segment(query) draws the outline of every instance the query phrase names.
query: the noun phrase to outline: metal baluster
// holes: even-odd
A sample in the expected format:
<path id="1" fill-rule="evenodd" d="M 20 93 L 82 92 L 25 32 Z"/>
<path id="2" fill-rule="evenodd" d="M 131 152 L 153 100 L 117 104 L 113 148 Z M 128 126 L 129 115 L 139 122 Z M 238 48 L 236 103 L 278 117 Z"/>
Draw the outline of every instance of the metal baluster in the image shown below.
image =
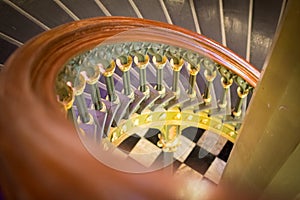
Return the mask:
<path id="1" fill-rule="evenodd" d="M 233 112 L 232 113 L 233 117 L 237 118 L 241 116 L 242 110 L 242 106 L 245 99 L 249 93 L 249 92 L 252 87 L 244 80 L 240 77 L 236 77 L 235 82 L 236 82 L 238 86 L 237 91 L 238 96 L 238 100 Z"/>
<path id="2" fill-rule="evenodd" d="M 89 114 L 85 100 L 83 96 L 83 93 L 86 83 L 84 76 L 81 74 L 80 73 L 77 79 L 76 79 L 74 83 L 75 95 L 75 103 L 77 107 L 79 115 L 81 122 L 86 123 L 88 123 L 90 120 L 90 114 Z"/>
<path id="3" fill-rule="evenodd" d="M 196 96 L 195 85 L 196 81 L 196 77 L 198 73 L 200 70 L 200 65 L 196 66 L 189 63 L 187 66 L 188 70 L 190 74 L 189 79 L 189 85 L 188 92 L 187 92 L 190 96 L 192 98 Z"/>
<path id="4" fill-rule="evenodd" d="M 146 68 L 149 62 L 149 57 L 148 55 L 144 55 L 140 54 L 135 56 L 134 57 L 134 61 L 137 66 L 139 69 L 139 75 L 140 85 L 139 90 L 144 93 L 147 93 L 148 96 L 149 90 L 146 84 Z"/>
<path id="5" fill-rule="evenodd" d="M 202 67 L 203 66 L 205 69 L 204 74 L 205 78 L 207 81 L 207 83 L 203 97 L 203 99 L 206 105 L 210 104 L 212 99 L 211 95 L 211 91 L 210 90 L 212 86 L 214 80 L 217 74 L 216 73 L 216 67 L 214 63 L 208 59 L 206 58 L 205 58 L 201 60 Z"/>
<path id="6" fill-rule="evenodd" d="M 156 75 L 157 83 L 155 89 L 160 92 L 163 93 L 165 92 L 165 89 L 163 85 L 163 69 L 165 66 L 167 62 L 167 57 L 165 56 L 161 56 L 157 54 L 157 55 L 153 57 L 153 62 L 156 67 Z"/>
<path id="7" fill-rule="evenodd" d="M 130 73 L 129 71 L 132 65 L 132 57 L 130 56 L 127 57 L 123 56 L 118 59 L 117 60 L 117 64 L 119 68 L 123 73 L 123 80 L 124 94 L 128 96 L 132 96 L 133 94 L 131 87 L 130 78 Z"/>
<path id="8" fill-rule="evenodd" d="M 86 66 L 82 69 L 84 70 L 82 73 L 84 76 L 91 90 L 91 94 L 93 105 L 94 103 L 95 110 L 101 110 L 103 107 L 103 103 L 101 102 L 101 98 L 100 91 L 97 85 L 100 75 L 100 69 L 99 67 L 94 65 L 93 67 L 89 66 Z"/>
<path id="9" fill-rule="evenodd" d="M 170 62 L 171 66 L 173 70 L 173 79 L 172 86 L 172 90 L 175 94 L 177 98 L 178 97 L 180 93 L 179 86 L 179 82 L 180 70 L 181 70 L 184 63 L 184 60 L 182 59 L 172 58 Z"/>
<path id="10" fill-rule="evenodd" d="M 74 92 L 71 86 L 72 85 L 67 85 L 69 84 L 61 80 L 57 80 L 56 83 L 56 92 L 58 101 L 63 105 L 65 111 L 67 111 L 67 118 L 71 120 L 73 120 L 73 116 L 72 107 L 75 99 Z"/>
<path id="11" fill-rule="evenodd" d="M 223 109 L 224 108 L 226 107 L 228 103 L 226 97 L 227 93 L 229 93 L 230 89 L 231 86 L 233 82 L 233 78 L 234 76 L 229 70 L 222 66 L 219 66 L 218 69 L 222 77 L 221 78 L 221 83 L 224 90 L 223 89 L 223 94 L 219 103 L 219 108 Z"/>
<path id="12" fill-rule="evenodd" d="M 104 77 L 105 77 L 107 92 L 109 101 L 114 102 L 117 100 L 117 95 L 115 94 L 114 81 L 113 76 L 115 69 L 116 65 L 114 61 L 112 61 L 108 68 L 107 67 L 103 73 Z"/>

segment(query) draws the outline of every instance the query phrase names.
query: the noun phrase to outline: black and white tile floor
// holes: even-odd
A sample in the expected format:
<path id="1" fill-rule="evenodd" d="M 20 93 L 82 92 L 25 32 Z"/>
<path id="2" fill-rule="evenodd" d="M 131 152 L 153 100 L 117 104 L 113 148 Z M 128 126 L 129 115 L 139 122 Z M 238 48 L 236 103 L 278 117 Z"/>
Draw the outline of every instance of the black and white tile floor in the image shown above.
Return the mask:
<path id="1" fill-rule="evenodd" d="M 170 154 L 162 151 L 162 149 L 157 146 L 159 130 L 157 129 L 149 129 L 145 131 L 131 135 L 121 142 L 115 152 L 120 155 L 125 159 L 133 160 L 143 166 L 150 168 L 163 162 L 166 160 L 166 155 L 171 155 L 173 164 L 173 172 L 176 174 L 191 176 L 199 180 L 209 182 L 213 185 L 217 185 L 218 184 L 222 174 L 233 145 L 234 144 L 225 138 L 213 132 L 193 127 L 190 127 L 183 130 L 181 135 L 179 136 L 181 143 L 178 147 L 176 152 Z"/>

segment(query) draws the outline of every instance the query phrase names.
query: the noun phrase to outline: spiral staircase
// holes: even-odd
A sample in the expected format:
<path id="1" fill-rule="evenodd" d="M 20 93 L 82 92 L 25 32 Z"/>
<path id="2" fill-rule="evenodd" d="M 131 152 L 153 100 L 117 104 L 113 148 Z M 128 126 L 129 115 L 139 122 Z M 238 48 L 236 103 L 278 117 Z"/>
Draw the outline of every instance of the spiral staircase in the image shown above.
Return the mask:
<path id="1" fill-rule="evenodd" d="M 34 35 L 63 23 L 88 17 L 118 15 L 136 17 L 138 18 L 116 17 L 111 17 L 88 19 L 61 26 L 39 36 L 27 43 L 27 52 L 33 52 L 33 48 L 39 46 L 37 52 L 49 51 L 43 55 L 38 52 L 35 58 L 26 61 L 25 66 L 33 65 L 30 70 L 33 74 L 31 84 L 42 85 L 42 90 L 52 89 L 44 84 L 54 83 L 56 96 L 53 92 L 51 97 L 43 91 L 38 91 L 42 99 L 49 98 L 49 104 L 54 105 L 68 118 L 73 121 L 81 141 L 93 156 L 114 169 L 129 172 L 147 172 L 157 170 L 173 164 L 175 172 L 182 162 L 205 177 L 209 167 L 196 167 L 201 159 L 212 163 L 216 156 L 226 162 L 230 151 L 238 135 L 252 93 L 259 79 L 261 70 L 282 12 L 285 7 L 286 1 L 275 1 L 271 8 L 266 9 L 267 1 L 236 2 L 232 1 L 141 1 L 137 0 L 121 1 L 81 1 L 77 5 L 67 0 L 30 2 L 4 0 L 0 2 L 1 11 L 1 43 L 5 50 L 1 52 L 1 62 L 4 63 L 8 55 Z M 124 167 L 112 163 L 101 156 L 101 152 L 109 152 L 130 160 L 134 165 Z M 223 170 L 219 170 L 218 178 L 211 176 L 211 180 L 217 185 Z M 35 75 L 42 73 L 51 74 L 51 78 L 46 77 L 42 80 Z M 51 15 L 42 14 L 38 9 L 46 8 Z M 20 59 L 25 59 L 29 54 L 19 52 Z M 211 146 L 219 146 L 222 142 L 222 148 L 214 151 Z M 139 18 L 146 18 L 169 23 L 167 24 Z M 251 61 L 257 69 L 244 60 Z M 12 67 L 13 58 L 7 64 Z M 13 17 L 5 22 L 5 17 Z M 26 24 L 27 28 L 20 28 Z"/>
<path id="2" fill-rule="evenodd" d="M 0 2 L 1 16 L 0 40 L 1 44 L 0 64 L 3 65 L 8 56 L 16 49 L 31 38 L 40 33 L 62 24 L 81 19 L 100 16 L 123 16 L 144 18 L 168 23 L 180 26 L 195 32 L 200 33 L 226 46 L 261 70 L 267 53 L 272 41 L 279 20 L 280 14 L 285 6 L 286 2 L 282 0 L 273 1 L 270 5 L 268 0 L 258 1 L 248 0 L 243 2 L 239 1 L 225 0 L 221 1 L 217 0 L 210 1 L 204 0 L 195 1 L 185 0 L 172 0 L 134 1 L 82 0 L 75 3 L 69 0 L 57 1 L 32 1 L 4 0 Z"/>

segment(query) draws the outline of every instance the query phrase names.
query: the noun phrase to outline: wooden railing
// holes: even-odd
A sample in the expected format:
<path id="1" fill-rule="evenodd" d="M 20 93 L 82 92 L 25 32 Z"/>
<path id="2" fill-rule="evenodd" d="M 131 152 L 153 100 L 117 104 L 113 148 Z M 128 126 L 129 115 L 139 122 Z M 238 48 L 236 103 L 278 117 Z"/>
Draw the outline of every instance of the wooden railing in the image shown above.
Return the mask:
<path id="1" fill-rule="evenodd" d="M 193 33 L 182 28 L 158 22 L 138 19 L 115 17 L 108 18 L 97 18 L 79 21 L 61 26 L 35 37 L 14 53 L 5 64 L 5 68 L 0 75 L 0 109 L 2 113 L 0 120 L 1 134 L 0 138 L 3 169 L 1 173 L 1 180 L 4 186 L 2 190 L 8 197 L 15 198 L 28 197 L 41 198 L 45 195 L 52 197 L 60 197 L 65 194 L 67 198 L 78 198 L 82 197 L 95 198 L 111 198 L 123 196 L 133 197 L 138 190 L 140 195 L 154 198 L 158 196 L 162 198 L 169 198 L 169 184 L 166 178 L 155 186 L 151 185 L 160 178 L 161 172 L 137 176 L 114 171 L 98 162 L 88 153 L 81 143 L 73 126 L 65 117 L 61 107 L 58 103 L 55 91 L 55 83 L 58 72 L 70 59 L 84 52 L 93 48 L 110 37 L 122 32 L 137 29 L 135 33 L 129 31 L 128 40 L 135 41 L 143 39 L 159 43 L 173 44 L 205 55 L 214 61 L 220 63 L 234 73 L 241 77 L 253 87 L 257 84 L 260 74 L 255 68 L 229 50 L 203 36 Z M 153 28 L 151 27 L 168 29 L 177 32 L 179 37 L 173 37 L 172 32 L 161 35 L 154 32 L 146 32 L 139 28 Z M 109 178 L 112 184 L 106 184 L 102 179 Z M 138 183 L 140 179 L 144 180 L 147 188 Z M 113 194 L 113 187 L 117 187 L 118 193 Z M 131 183 L 124 187 L 126 181 Z M 101 191 L 109 191 L 110 195 Z M 67 191 L 77 191 L 72 194 Z M 164 187 L 163 192 L 160 187 Z"/>

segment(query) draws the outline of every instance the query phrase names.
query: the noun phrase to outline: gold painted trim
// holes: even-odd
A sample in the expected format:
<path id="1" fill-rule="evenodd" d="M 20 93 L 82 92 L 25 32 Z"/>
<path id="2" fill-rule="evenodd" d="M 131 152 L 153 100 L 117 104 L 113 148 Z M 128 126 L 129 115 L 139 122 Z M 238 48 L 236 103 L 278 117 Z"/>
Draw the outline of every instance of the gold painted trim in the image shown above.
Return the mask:
<path id="1" fill-rule="evenodd" d="M 227 124 L 223 124 L 221 118 L 217 117 L 208 116 L 208 113 L 204 112 L 196 113 L 188 110 L 180 112 L 179 108 L 171 110 L 152 112 L 147 112 L 140 114 L 135 114 L 130 117 L 130 119 L 121 121 L 121 123 L 116 127 L 110 130 L 108 137 L 113 144 L 118 145 L 125 139 L 132 134 L 137 133 L 142 129 L 149 128 L 154 128 L 161 129 L 167 125 L 176 125 L 180 126 L 182 131 L 185 128 L 193 126 L 194 127 L 201 128 L 206 130 L 210 130 L 224 137 L 230 141 L 234 143 L 238 134 L 233 125 Z"/>
<path id="2" fill-rule="evenodd" d="M 184 60 L 182 59 L 180 59 L 178 64 L 176 64 L 174 63 L 174 59 L 171 59 L 170 62 L 171 65 L 173 70 L 176 71 L 180 71 L 184 63 Z"/>
<path id="3" fill-rule="evenodd" d="M 139 67 L 141 69 L 147 68 L 146 67 L 149 62 L 149 56 L 148 55 L 144 55 L 144 61 L 142 62 L 139 61 L 137 56 L 134 56 L 134 61 L 138 68 Z"/>
<path id="4" fill-rule="evenodd" d="M 112 61 L 109 67 L 105 69 L 105 72 L 104 70 L 103 74 L 105 77 L 109 77 L 113 75 L 115 70 L 116 65 L 114 61 Z"/>
<path id="5" fill-rule="evenodd" d="M 131 68 L 133 61 L 131 56 L 128 56 L 127 59 L 127 63 L 125 64 L 121 64 L 120 58 L 119 60 L 118 58 L 116 62 L 117 64 L 117 65 L 122 72 L 130 71 L 128 70 Z"/>
<path id="6" fill-rule="evenodd" d="M 166 56 L 164 56 L 162 57 L 162 61 L 161 62 L 157 62 L 156 58 L 157 57 L 153 56 L 152 60 L 157 69 L 161 69 L 166 65 L 167 61 L 168 60 Z"/>

